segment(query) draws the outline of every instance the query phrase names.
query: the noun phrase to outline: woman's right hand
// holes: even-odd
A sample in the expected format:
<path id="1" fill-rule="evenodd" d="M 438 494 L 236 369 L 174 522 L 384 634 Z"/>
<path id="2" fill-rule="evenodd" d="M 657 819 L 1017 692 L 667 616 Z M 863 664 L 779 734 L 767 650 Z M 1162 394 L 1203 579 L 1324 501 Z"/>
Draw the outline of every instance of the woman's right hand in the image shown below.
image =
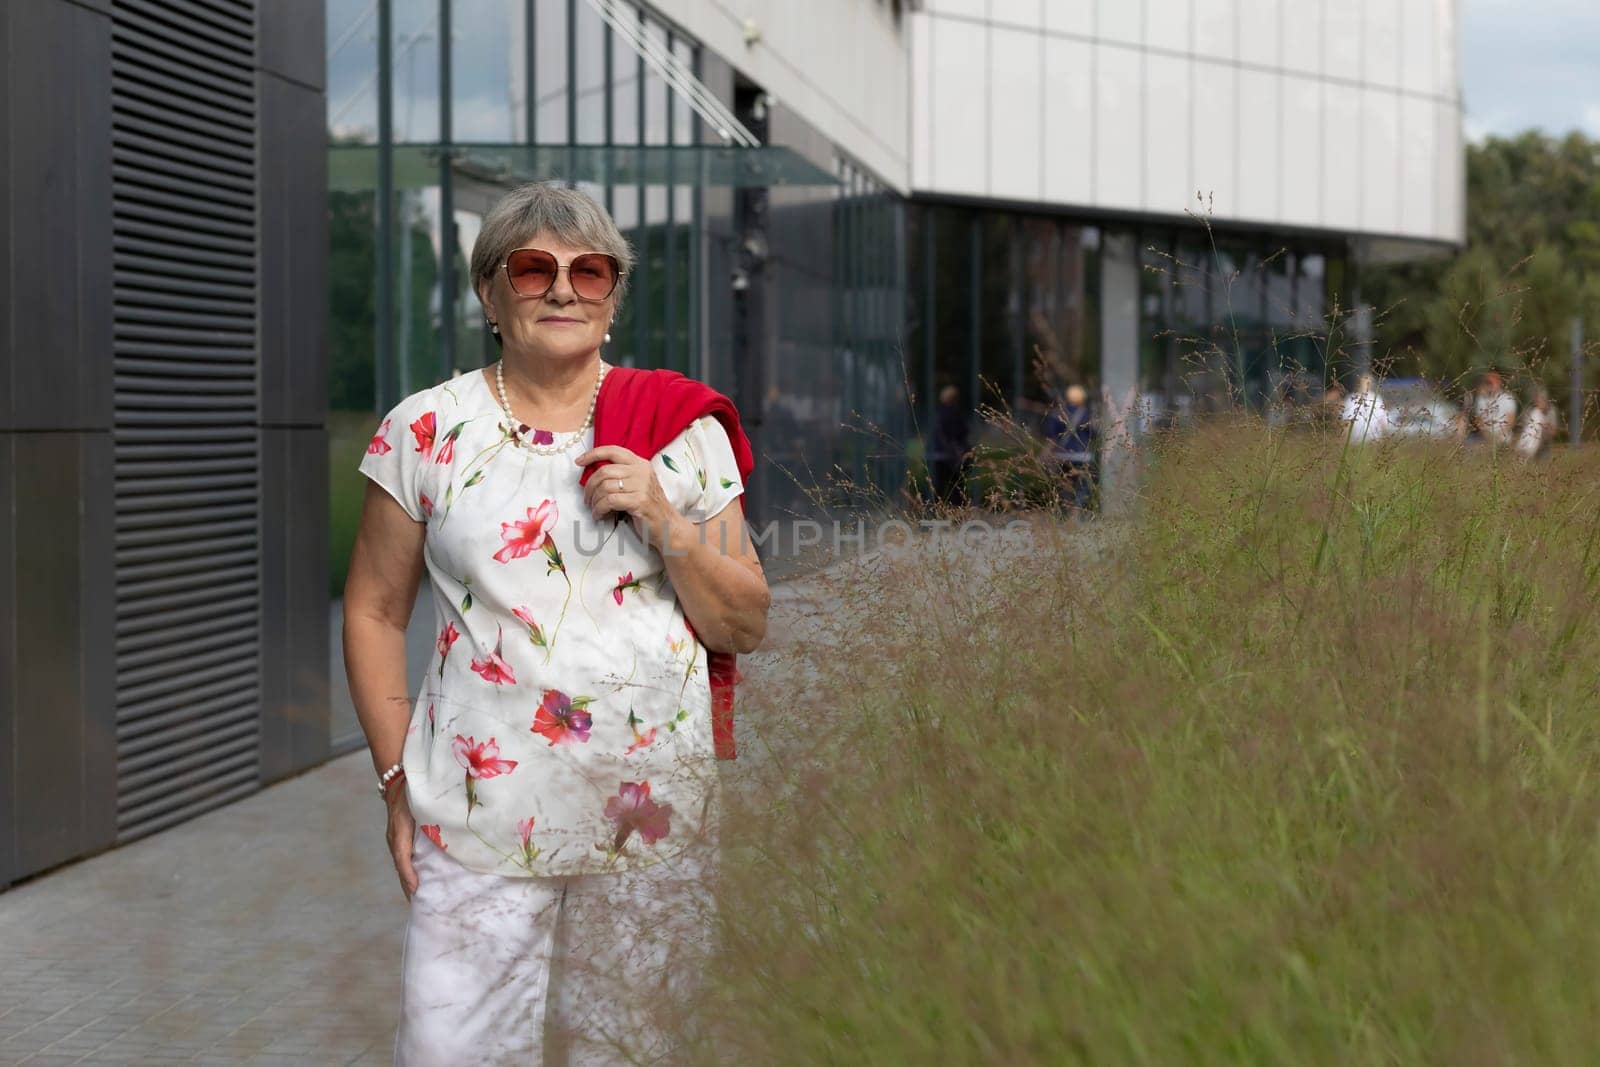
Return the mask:
<path id="1" fill-rule="evenodd" d="M 415 819 L 410 809 L 406 786 L 402 783 L 392 790 L 392 797 L 387 799 L 388 813 L 387 839 L 390 852 L 403 891 L 408 903 L 417 889 L 419 882 L 413 863 L 413 850 L 416 827 Z"/>

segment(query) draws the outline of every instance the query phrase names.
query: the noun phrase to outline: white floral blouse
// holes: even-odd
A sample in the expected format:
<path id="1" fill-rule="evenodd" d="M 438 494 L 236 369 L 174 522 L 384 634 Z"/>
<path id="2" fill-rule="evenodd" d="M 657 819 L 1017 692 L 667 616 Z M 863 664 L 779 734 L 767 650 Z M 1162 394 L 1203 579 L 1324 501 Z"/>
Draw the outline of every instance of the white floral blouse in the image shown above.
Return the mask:
<path id="1" fill-rule="evenodd" d="M 716 775 L 705 651 L 683 616 L 657 550 L 646 547 L 627 518 L 595 520 L 584 501 L 577 457 L 593 445 L 592 428 L 568 452 L 546 457 L 517 444 L 483 375 L 475 372 L 411 395 L 391 410 L 372 439 L 359 469 L 396 499 L 412 519 L 426 524 L 424 560 L 436 607 L 436 651 L 414 706 L 403 756 L 409 802 L 423 834 L 474 871 L 516 876 L 565 876 L 660 861 L 690 842 L 714 817 Z M 708 521 L 743 491 L 729 438 L 715 417 L 699 418 L 651 460 L 667 498 L 693 522 Z M 553 440 L 548 431 L 534 431 L 535 444 Z"/>

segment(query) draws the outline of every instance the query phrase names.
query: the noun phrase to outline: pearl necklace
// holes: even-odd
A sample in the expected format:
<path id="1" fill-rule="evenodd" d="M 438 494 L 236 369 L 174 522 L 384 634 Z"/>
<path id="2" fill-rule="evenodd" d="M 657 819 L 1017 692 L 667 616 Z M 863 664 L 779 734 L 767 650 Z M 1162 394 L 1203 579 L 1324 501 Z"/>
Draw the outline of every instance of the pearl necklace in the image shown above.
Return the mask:
<path id="1" fill-rule="evenodd" d="M 521 431 L 521 423 L 512 412 L 505 388 L 503 374 L 503 360 L 496 363 L 496 385 L 501 407 L 508 421 L 508 432 L 517 443 L 535 454 L 544 455 L 558 455 L 568 451 L 581 440 L 593 421 L 601 386 L 610 365 L 601 359 L 595 388 L 584 420 L 578 429 L 554 436 L 565 436 L 569 439 L 563 444 L 538 445 L 528 441 Z"/>

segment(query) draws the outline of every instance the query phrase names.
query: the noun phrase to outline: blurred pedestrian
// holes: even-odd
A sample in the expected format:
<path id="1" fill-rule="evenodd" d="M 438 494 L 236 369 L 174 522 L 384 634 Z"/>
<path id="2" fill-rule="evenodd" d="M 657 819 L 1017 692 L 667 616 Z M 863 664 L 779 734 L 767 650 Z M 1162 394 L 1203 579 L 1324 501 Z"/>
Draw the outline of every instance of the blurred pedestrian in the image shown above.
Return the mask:
<path id="1" fill-rule="evenodd" d="M 960 403 L 960 391 L 955 385 L 946 385 L 940 392 L 932 438 L 932 448 L 928 456 L 935 497 L 938 501 L 964 508 L 968 503 L 965 486 L 971 451 L 971 432 L 967 413 Z"/>
<path id="2" fill-rule="evenodd" d="M 1517 405 L 1514 397 L 1504 387 L 1503 379 L 1497 371 L 1491 370 L 1483 375 L 1475 392 L 1467 398 L 1465 409 L 1468 444 L 1512 445 L 1517 413 Z"/>
<path id="3" fill-rule="evenodd" d="M 1542 385 L 1535 385 L 1533 392 L 1533 402 L 1525 412 L 1515 446 L 1519 455 L 1528 460 L 1540 458 L 1548 454 L 1557 431 L 1557 419 L 1547 391 Z"/>
<path id="4" fill-rule="evenodd" d="M 1086 390 L 1080 385 L 1075 384 L 1068 387 L 1062 400 L 1052 407 L 1042 427 L 1046 442 L 1040 454 L 1041 461 L 1056 477 L 1059 497 L 1063 504 L 1081 512 L 1090 509 L 1093 494 L 1096 439 L 1096 427 L 1088 405 Z"/>
<path id="5" fill-rule="evenodd" d="M 1379 440 L 1387 434 L 1390 428 L 1389 418 L 1374 378 L 1369 374 L 1362 374 L 1359 379 L 1356 390 L 1344 398 L 1340 411 L 1340 418 L 1343 423 L 1348 424 L 1351 442 L 1358 444 Z"/>

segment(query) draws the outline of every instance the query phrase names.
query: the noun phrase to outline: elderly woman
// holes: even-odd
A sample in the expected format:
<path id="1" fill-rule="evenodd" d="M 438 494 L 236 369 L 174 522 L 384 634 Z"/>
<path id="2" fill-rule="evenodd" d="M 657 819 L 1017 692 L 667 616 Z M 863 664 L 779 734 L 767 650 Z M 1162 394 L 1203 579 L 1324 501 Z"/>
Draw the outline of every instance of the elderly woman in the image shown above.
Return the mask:
<path id="1" fill-rule="evenodd" d="M 610 367 L 601 351 L 623 295 L 632 251 L 604 210 L 578 191 L 533 184 L 509 193 L 487 216 L 472 255 L 472 277 L 502 358 L 493 366 L 412 394 L 385 416 L 360 466 L 370 480 L 345 592 L 344 648 L 351 689 L 388 808 L 388 845 L 408 904 L 397 1064 L 606 1062 L 664 1054 L 662 1017 L 693 987 L 695 947 L 703 942 L 717 802 L 714 756 L 729 738 L 715 736 L 713 690 L 730 685 L 729 654 L 756 649 L 764 636 L 769 590 L 744 524 L 740 496 L 750 469 L 750 448 L 727 398 L 672 372 Z M 416 695 L 407 694 L 404 633 L 424 570 L 435 607 L 435 647 Z"/>

